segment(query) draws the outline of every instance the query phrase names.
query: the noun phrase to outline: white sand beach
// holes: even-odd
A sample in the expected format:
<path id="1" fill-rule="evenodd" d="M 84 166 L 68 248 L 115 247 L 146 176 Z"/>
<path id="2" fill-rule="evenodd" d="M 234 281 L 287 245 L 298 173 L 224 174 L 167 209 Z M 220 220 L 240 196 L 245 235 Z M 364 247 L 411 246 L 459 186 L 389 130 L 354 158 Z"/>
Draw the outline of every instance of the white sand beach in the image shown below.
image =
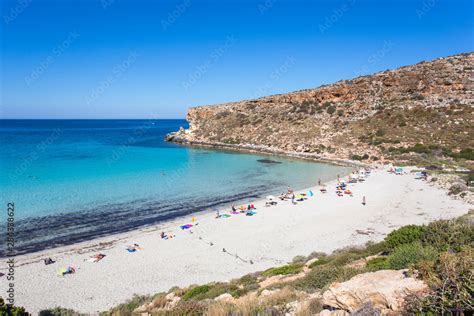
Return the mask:
<path id="1" fill-rule="evenodd" d="M 237 215 L 216 219 L 214 213 L 195 214 L 197 224 L 189 230 L 183 230 L 178 226 L 191 223 L 190 216 L 138 231 L 44 252 L 17 257 L 15 284 L 16 292 L 16 304 L 24 306 L 34 315 L 42 309 L 59 306 L 89 313 L 106 310 L 129 299 L 135 294 L 152 294 L 167 290 L 172 287 L 228 280 L 253 272 L 284 264 L 297 255 L 307 255 L 314 251 L 330 252 L 338 248 L 353 245 L 360 245 L 370 240 L 379 241 L 389 232 L 403 225 L 427 223 L 439 219 L 453 218 L 465 214 L 472 206 L 459 200 L 453 200 L 443 191 L 423 181 L 415 179 L 413 174 L 399 175 L 390 174 L 385 169 L 372 172 L 365 182 L 348 185 L 354 196 L 336 196 L 334 183 L 327 186 L 328 193 L 322 195 L 318 186 L 311 188 L 315 195 L 293 206 L 291 201 L 278 201 L 278 206 L 264 207 L 265 200 L 253 202 L 257 208 L 255 216 Z M 63 276 L 58 275 L 59 268 L 73 266 L 77 269 L 75 274 Z M 99 252 L 107 256 L 98 263 L 84 261 Z M 143 249 L 133 253 L 126 252 L 126 246 L 138 243 Z M 165 240 L 160 238 L 160 231 L 175 234 L 175 238 Z M 51 257 L 58 262 L 46 266 L 41 259 Z M 361 203 L 363 195 L 368 200 L 365 206 Z M 229 210 L 222 210 L 220 214 L 229 214 Z M 4 261 L 0 271 L 5 271 Z"/>

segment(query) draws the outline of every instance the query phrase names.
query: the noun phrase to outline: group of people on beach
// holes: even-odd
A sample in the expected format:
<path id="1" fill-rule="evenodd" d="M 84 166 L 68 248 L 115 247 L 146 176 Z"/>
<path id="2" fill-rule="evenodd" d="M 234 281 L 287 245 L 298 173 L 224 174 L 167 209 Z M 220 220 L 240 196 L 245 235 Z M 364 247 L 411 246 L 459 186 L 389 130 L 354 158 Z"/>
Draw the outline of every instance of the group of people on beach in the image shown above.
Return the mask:
<path id="1" fill-rule="evenodd" d="M 362 182 L 371 172 L 364 169 L 363 171 L 359 170 L 352 173 L 356 176 L 349 176 L 347 182 L 341 181 L 341 178 L 338 174 L 338 181 L 336 185 L 336 194 L 339 196 L 348 195 L 353 196 L 352 191 L 347 187 L 347 183 L 352 183 Z M 282 201 L 286 201 L 291 200 L 292 204 L 305 200 L 314 194 L 310 190 L 308 194 L 304 193 L 300 193 L 296 195 L 294 190 L 288 185 L 287 191 L 280 194 L 279 199 Z M 231 207 L 231 214 L 238 214 L 255 215 L 256 206 L 252 203 L 245 205 L 240 205 L 238 208 L 234 203 Z M 58 273 L 63 276 L 69 274 L 73 274 L 76 272 L 76 268 L 72 266 L 68 266 L 65 268 L 61 268 Z M 107 256 L 101 253 L 98 253 L 85 260 L 91 262 L 98 262 Z M 135 243 L 126 247 L 126 250 L 131 253 L 143 250 L 137 243 Z M 161 239 L 168 239 L 176 237 L 176 235 L 162 231 L 160 234 Z M 326 187 L 319 178 L 318 183 L 321 193 L 327 193 Z M 44 264 L 47 265 L 54 264 L 56 261 L 51 258 L 44 259 Z M 271 199 L 266 202 L 266 206 L 276 205 L 277 203 L 271 195 Z M 217 209 L 215 218 L 229 217 L 230 215 L 226 214 L 222 214 Z M 188 229 L 197 224 L 195 219 L 193 216 L 193 224 L 181 226 L 182 229 Z M 367 201 L 365 195 L 362 198 L 362 205 L 366 205 Z M 399 170 L 391 169 L 392 173 L 400 172 Z"/>

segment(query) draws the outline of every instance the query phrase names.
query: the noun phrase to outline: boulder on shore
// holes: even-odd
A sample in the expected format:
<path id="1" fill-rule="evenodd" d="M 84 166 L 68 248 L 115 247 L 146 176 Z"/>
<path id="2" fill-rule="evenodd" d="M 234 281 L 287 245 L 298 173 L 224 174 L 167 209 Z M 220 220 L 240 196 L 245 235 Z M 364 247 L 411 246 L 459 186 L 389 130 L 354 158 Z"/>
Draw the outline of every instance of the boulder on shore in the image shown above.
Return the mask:
<path id="1" fill-rule="evenodd" d="M 340 283 L 333 283 L 327 291 L 323 293 L 323 305 L 336 309 L 343 310 L 352 313 L 358 310 L 367 304 L 371 304 L 375 308 L 379 310 L 384 314 L 400 311 L 403 306 L 405 297 L 410 294 L 420 294 L 427 291 L 427 285 L 422 281 L 405 275 L 407 270 L 380 270 L 380 271 L 361 274 L 354 277 L 348 281 Z"/>

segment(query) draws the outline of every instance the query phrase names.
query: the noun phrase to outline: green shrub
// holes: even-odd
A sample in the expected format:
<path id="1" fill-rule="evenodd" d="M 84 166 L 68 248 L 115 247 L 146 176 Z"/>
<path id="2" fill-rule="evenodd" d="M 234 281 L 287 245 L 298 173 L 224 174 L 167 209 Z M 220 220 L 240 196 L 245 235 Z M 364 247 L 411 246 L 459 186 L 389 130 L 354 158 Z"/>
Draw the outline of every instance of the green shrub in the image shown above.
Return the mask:
<path id="1" fill-rule="evenodd" d="M 472 148 L 465 148 L 467 149 L 462 149 L 459 153 L 455 153 L 449 152 L 448 155 L 456 159 L 463 159 L 470 160 L 474 160 L 474 152 Z"/>
<path id="2" fill-rule="evenodd" d="M 356 155 L 357 154 L 351 156 L 352 161 L 353 160 L 359 160 L 357 161 L 365 160 L 369 159 L 369 155 L 367 154 L 362 155 L 364 156 Z"/>
<path id="3" fill-rule="evenodd" d="M 409 268 L 413 264 L 415 264 L 424 260 L 429 261 L 433 261 L 438 257 L 438 252 L 432 247 L 423 247 L 420 242 L 414 242 L 410 244 L 403 244 L 397 247 L 389 256 L 386 263 L 388 268 L 397 270 L 402 269 Z"/>
<path id="4" fill-rule="evenodd" d="M 408 148 L 408 152 L 423 153 L 430 153 L 431 151 L 430 149 L 422 144 L 417 144 L 410 148 Z"/>
<path id="5" fill-rule="evenodd" d="M 0 297 L 0 315 L 11 316 L 17 316 L 30 315 L 26 312 L 25 308 L 17 306 L 6 304 L 5 303 L 3 299 L 3 298 Z"/>
<path id="6" fill-rule="evenodd" d="M 384 132 L 386 131 L 382 129 L 378 129 L 375 134 L 375 135 L 379 137 L 384 136 L 386 132 Z"/>
<path id="7" fill-rule="evenodd" d="M 300 256 L 295 256 L 292 261 L 293 264 L 304 264 L 306 260 L 306 257 L 304 256 L 298 255 Z"/>
<path id="8" fill-rule="evenodd" d="M 378 254 L 387 250 L 387 246 L 385 242 L 385 241 L 378 242 L 368 241 L 365 245 L 365 251 L 367 255 L 367 256 L 374 255 Z"/>
<path id="9" fill-rule="evenodd" d="M 183 295 L 182 299 L 186 301 L 197 297 L 207 293 L 210 289 L 210 286 L 208 285 L 203 285 L 201 286 L 197 286 L 190 289 Z"/>
<path id="10" fill-rule="evenodd" d="M 38 315 L 41 316 L 78 316 L 87 315 L 85 314 L 81 314 L 71 309 L 61 308 L 62 307 L 58 307 L 54 308 L 45 310 L 41 310 Z"/>
<path id="11" fill-rule="evenodd" d="M 326 112 L 331 115 L 335 113 L 336 111 L 336 107 L 332 105 L 331 105 L 327 108 Z"/>
<path id="12" fill-rule="evenodd" d="M 116 315 L 114 314 L 123 315 L 128 315 L 132 313 L 135 309 L 142 305 L 151 301 L 152 297 L 148 296 L 144 296 L 134 295 L 131 299 L 126 302 L 115 307 L 108 312 L 103 314 L 108 315 Z M 56 314 L 59 315 L 63 315 L 61 314 Z"/>
<path id="13" fill-rule="evenodd" d="M 269 269 L 263 272 L 262 275 L 268 277 L 276 275 L 281 275 L 294 274 L 299 273 L 302 269 L 302 264 L 290 264 L 283 266 Z"/>
<path id="14" fill-rule="evenodd" d="M 326 264 L 332 261 L 331 260 L 329 257 L 321 257 L 316 261 L 310 264 L 309 267 L 309 268 L 313 269 L 312 268 Z"/>
<path id="15" fill-rule="evenodd" d="M 430 287 L 430 292 L 427 296 L 421 297 L 413 295 L 407 298 L 406 314 L 429 315 L 471 315 L 474 308 L 474 303 L 473 299 L 474 295 L 473 281 L 474 275 L 474 252 L 472 247 L 470 247 L 458 253 L 450 253 L 446 252 L 441 255 L 436 263 L 429 263 L 423 262 L 416 267 L 420 275 Z"/>
<path id="16" fill-rule="evenodd" d="M 342 266 L 335 266 L 331 264 L 315 267 L 303 278 L 295 281 L 291 284 L 296 288 L 302 290 L 311 290 L 322 289 L 332 283 L 337 281 L 340 282 L 345 281 L 361 272 L 355 269 Z"/>
<path id="17" fill-rule="evenodd" d="M 400 228 L 390 233 L 386 236 L 384 240 L 387 246 L 392 249 L 401 245 L 411 243 L 418 240 L 421 240 L 425 230 L 425 226 L 412 225 L 408 225 Z"/>
<path id="18" fill-rule="evenodd" d="M 446 251 L 450 249 L 456 251 L 461 251 L 465 246 L 472 245 L 474 238 L 474 231 L 473 226 L 468 219 L 462 217 L 454 220 L 441 220 L 430 223 L 425 230 L 422 237 L 423 244 L 431 246 L 435 248 L 439 251 Z"/>
<path id="19" fill-rule="evenodd" d="M 376 271 L 386 269 L 388 268 L 387 258 L 385 257 L 377 257 L 367 262 L 366 266 L 369 271 Z"/>

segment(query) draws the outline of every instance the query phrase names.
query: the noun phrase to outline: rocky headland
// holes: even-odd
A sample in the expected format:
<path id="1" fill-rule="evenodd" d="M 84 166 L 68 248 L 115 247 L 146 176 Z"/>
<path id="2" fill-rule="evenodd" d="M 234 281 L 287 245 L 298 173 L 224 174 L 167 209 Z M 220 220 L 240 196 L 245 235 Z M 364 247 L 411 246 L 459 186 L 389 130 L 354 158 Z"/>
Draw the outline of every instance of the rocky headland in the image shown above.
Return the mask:
<path id="1" fill-rule="evenodd" d="M 166 140 L 187 145 L 214 147 L 289 155 L 313 159 L 326 159 L 345 162 L 349 160 L 368 163 L 384 159 L 431 165 L 452 164 L 472 167 L 474 140 L 474 117 L 473 113 L 474 97 L 474 79 L 473 75 L 474 53 L 470 52 L 409 66 L 321 86 L 317 88 L 217 105 L 190 108 L 186 117 L 190 127 L 167 135 Z"/>

